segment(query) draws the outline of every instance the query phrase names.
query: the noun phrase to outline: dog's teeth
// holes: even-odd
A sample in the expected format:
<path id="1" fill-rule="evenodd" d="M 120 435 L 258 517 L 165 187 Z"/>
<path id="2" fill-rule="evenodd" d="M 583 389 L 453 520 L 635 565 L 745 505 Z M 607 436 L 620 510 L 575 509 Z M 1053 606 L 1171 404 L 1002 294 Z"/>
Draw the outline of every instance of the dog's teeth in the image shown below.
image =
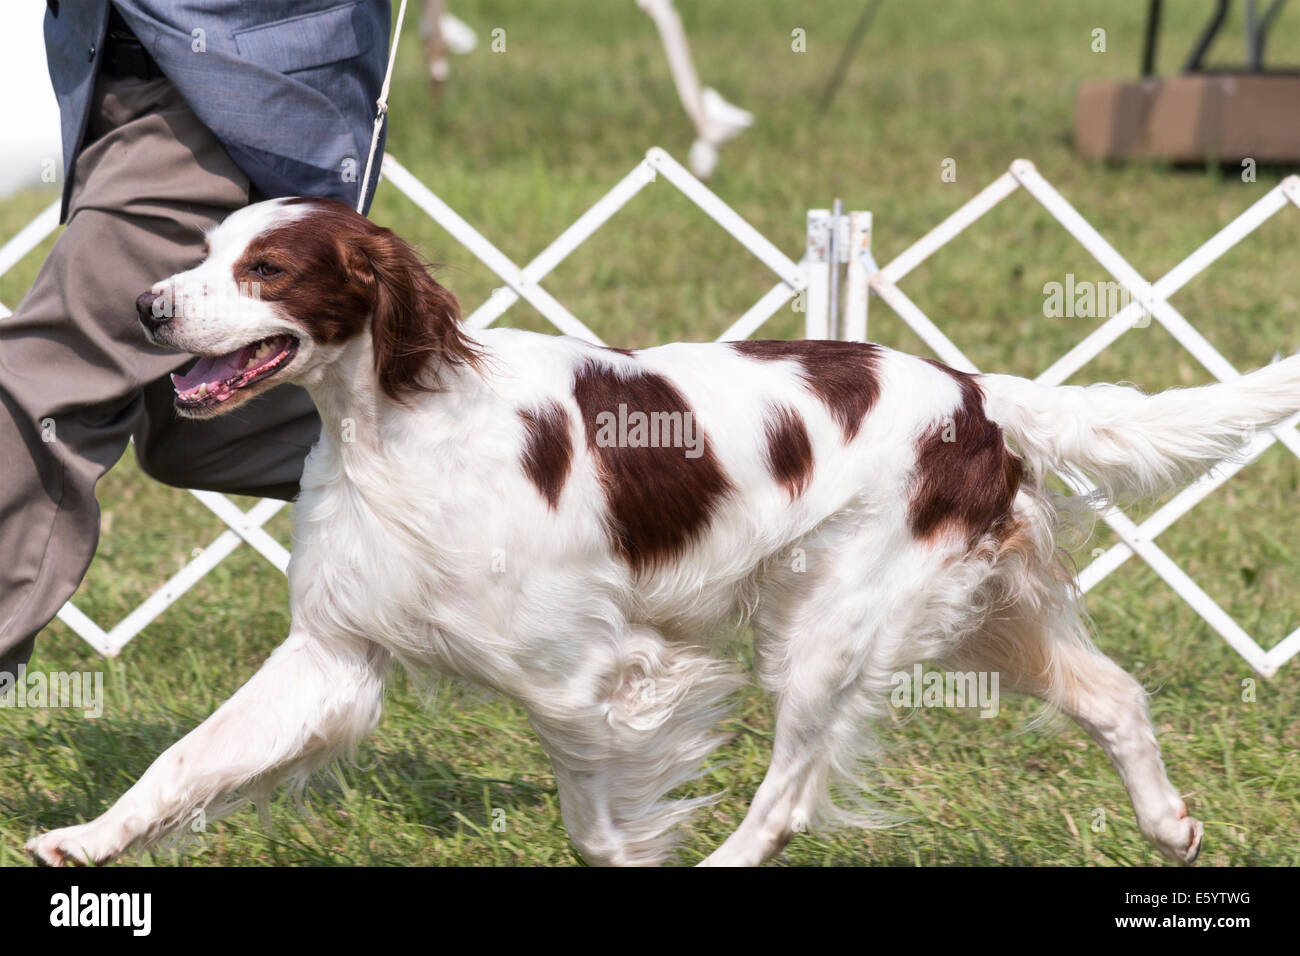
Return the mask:
<path id="1" fill-rule="evenodd" d="M 250 369 L 254 367 L 257 363 L 257 358 L 258 357 L 254 356 L 249 358 L 245 365 L 245 369 Z"/>
<path id="2" fill-rule="evenodd" d="M 197 394 L 199 398 L 206 397 L 207 393 L 207 383 L 203 383 L 199 386 Z"/>
<path id="3" fill-rule="evenodd" d="M 270 353 L 272 349 L 271 343 L 263 343 L 258 349 L 255 354 L 257 358 L 261 358 Z"/>

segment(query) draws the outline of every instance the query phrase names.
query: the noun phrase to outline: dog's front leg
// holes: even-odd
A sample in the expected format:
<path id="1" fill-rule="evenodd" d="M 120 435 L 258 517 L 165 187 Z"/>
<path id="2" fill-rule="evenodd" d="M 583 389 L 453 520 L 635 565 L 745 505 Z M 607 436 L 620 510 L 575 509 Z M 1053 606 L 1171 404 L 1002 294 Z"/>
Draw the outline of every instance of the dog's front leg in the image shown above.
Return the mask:
<path id="1" fill-rule="evenodd" d="M 378 645 L 354 639 L 322 640 L 295 631 L 271 656 L 259 671 L 206 721 L 162 754 L 126 794 L 100 817 L 88 823 L 56 830 L 30 840 L 26 847 L 37 861 L 48 864 L 106 862 L 136 843 L 148 843 L 176 827 L 189 824 L 214 802 L 236 791 L 265 790 L 291 775 L 306 773 L 365 736 L 379 720 L 389 653 Z"/>

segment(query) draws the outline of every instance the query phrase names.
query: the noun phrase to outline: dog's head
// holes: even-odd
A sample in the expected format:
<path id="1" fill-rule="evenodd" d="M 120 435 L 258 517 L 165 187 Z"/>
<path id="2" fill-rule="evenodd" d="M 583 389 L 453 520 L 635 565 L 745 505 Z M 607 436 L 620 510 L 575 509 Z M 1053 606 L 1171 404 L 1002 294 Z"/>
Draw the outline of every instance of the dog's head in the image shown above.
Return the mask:
<path id="1" fill-rule="evenodd" d="M 370 342 L 376 385 L 390 400 L 401 403 L 414 392 L 436 390 L 440 369 L 449 364 L 476 364 L 476 348 L 460 327 L 456 298 L 432 278 L 426 265 L 405 242 L 336 200 L 290 199 L 256 203 L 233 214 L 207 235 L 205 259 L 200 265 L 156 284 L 136 300 L 139 319 L 150 342 L 201 356 L 189 373 L 173 376 L 178 412 L 188 417 L 205 418 L 226 412 L 279 383 L 294 381 L 311 386 L 353 341 Z"/>

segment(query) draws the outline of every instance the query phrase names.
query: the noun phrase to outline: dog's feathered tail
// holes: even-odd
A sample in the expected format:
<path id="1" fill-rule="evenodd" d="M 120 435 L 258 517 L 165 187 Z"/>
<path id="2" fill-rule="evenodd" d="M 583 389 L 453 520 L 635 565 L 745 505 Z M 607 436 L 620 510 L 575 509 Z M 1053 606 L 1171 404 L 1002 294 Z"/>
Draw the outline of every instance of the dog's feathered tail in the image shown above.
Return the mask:
<path id="1" fill-rule="evenodd" d="M 984 391 L 986 415 L 1001 427 L 1030 470 L 1040 476 L 1049 469 L 1091 480 L 1108 501 L 1120 501 L 1149 497 L 1174 487 L 1212 464 L 1239 456 L 1256 431 L 1283 421 L 1300 411 L 1300 358 L 1299 354 L 1229 382 L 1148 395 L 1130 387 L 1106 384 L 1050 387 L 1009 375 L 980 375 L 979 382 Z"/>

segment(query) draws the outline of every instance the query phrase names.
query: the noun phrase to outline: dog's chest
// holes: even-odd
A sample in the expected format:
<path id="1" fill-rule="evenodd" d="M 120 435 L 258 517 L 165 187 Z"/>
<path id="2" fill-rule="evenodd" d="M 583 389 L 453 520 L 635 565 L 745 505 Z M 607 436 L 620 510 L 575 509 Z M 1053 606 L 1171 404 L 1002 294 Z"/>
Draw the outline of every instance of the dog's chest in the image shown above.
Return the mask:
<path id="1" fill-rule="evenodd" d="M 336 457 L 313 455 L 303 478 L 303 492 L 296 504 L 293 556 L 290 567 L 290 588 L 294 617 L 311 629 L 335 631 L 383 644 L 409 660 L 412 656 L 440 669 L 458 671 L 448 647 L 458 642 L 452 635 L 477 629 L 471 617 L 482 612 L 481 560 L 472 555 L 475 510 L 482 515 L 481 505 L 465 503 L 474 496 L 463 483 L 433 474 L 437 466 L 406 473 L 387 471 L 381 475 L 349 474 Z"/>

